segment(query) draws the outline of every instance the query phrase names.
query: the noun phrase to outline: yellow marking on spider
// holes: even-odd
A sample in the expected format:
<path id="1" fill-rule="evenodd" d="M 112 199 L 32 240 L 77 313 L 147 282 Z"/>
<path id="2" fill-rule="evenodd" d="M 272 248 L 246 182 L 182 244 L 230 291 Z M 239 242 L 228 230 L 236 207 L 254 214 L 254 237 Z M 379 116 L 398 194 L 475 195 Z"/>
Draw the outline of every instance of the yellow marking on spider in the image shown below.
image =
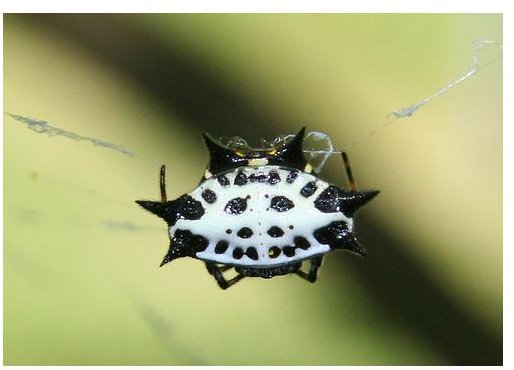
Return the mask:
<path id="1" fill-rule="evenodd" d="M 248 165 L 254 167 L 264 166 L 268 164 L 268 159 L 264 158 L 254 158 L 256 159 L 251 159 L 248 161 Z"/>

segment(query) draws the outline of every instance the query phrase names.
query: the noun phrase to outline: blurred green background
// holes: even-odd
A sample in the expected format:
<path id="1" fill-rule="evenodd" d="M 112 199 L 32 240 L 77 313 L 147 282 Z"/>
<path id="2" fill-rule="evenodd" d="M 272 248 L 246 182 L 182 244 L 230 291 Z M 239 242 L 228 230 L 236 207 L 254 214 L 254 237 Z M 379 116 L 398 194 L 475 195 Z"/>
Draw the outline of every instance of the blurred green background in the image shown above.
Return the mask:
<path id="1" fill-rule="evenodd" d="M 199 261 L 185 259 L 157 268 L 168 246 L 165 224 L 132 203 L 136 199 L 158 199 L 158 170 L 161 162 L 168 165 L 168 197 L 175 197 L 194 188 L 205 168 L 207 159 L 200 133 L 247 137 L 251 143 L 296 131 L 302 126 L 329 133 L 336 147 L 345 147 L 382 123 L 389 112 L 416 102 L 464 74 L 471 66 L 472 43 L 479 38 L 502 42 L 502 15 L 259 14 L 159 15 L 4 15 L 4 111 L 45 120 L 57 127 L 126 146 L 141 156 L 133 158 L 89 144 L 36 134 L 4 114 L 4 364 L 55 364 L 296 365 L 502 364 L 502 65 L 501 60 L 418 111 L 350 149 L 349 154 L 360 189 L 379 189 L 383 192 L 358 214 L 356 231 L 370 255 L 366 260 L 345 252 L 329 254 L 314 286 L 292 275 L 268 280 L 246 279 L 228 291 L 221 291 Z M 322 175 L 337 184 L 346 184 L 341 160 L 334 156 Z M 485 62 L 501 52 L 494 46 L 483 51 Z"/>

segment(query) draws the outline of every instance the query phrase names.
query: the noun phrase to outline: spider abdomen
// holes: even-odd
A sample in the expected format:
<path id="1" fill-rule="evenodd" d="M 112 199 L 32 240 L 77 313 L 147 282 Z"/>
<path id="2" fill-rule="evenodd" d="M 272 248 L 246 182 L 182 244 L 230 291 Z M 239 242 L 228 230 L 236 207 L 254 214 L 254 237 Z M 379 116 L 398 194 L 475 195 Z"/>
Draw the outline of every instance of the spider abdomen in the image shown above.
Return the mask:
<path id="1" fill-rule="evenodd" d="M 177 230 L 189 230 L 195 235 L 200 235 L 208 241 L 207 247 L 201 245 L 199 251 L 196 246 L 192 246 L 192 256 L 202 260 L 225 264 L 248 266 L 278 266 L 305 259 L 328 252 L 331 247 L 327 244 L 321 244 L 316 238 L 316 231 L 334 222 L 346 223 L 349 234 L 352 229 L 352 219 L 339 212 L 324 213 L 313 205 L 330 185 L 310 174 L 301 171 L 294 181 L 287 181 L 291 173 L 299 171 L 273 166 L 264 166 L 259 168 L 245 167 L 213 177 L 201 183 L 199 187 L 189 194 L 192 198 L 200 202 L 204 212 L 203 216 L 196 220 L 179 219 L 169 230 L 172 240 Z"/>

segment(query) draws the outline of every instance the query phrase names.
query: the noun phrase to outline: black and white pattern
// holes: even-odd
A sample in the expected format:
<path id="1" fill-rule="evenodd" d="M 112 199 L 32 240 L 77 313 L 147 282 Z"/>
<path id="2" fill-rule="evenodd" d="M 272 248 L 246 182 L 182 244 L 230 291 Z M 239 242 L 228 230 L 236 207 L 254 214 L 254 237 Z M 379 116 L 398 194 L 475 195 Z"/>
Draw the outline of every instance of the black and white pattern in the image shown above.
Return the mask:
<path id="1" fill-rule="evenodd" d="M 322 243 L 333 239 L 331 229 L 325 232 L 327 226 L 337 222 L 343 222 L 347 231 L 351 232 L 353 220 L 340 212 L 332 212 L 334 208 L 330 185 L 313 175 L 299 171 L 293 171 L 275 166 L 263 166 L 258 168 L 244 167 L 232 172 L 224 173 L 203 182 L 190 195 L 191 199 L 200 202 L 204 210 L 203 216 L 195 220 L 179 220 L 169 230 L 172 237 L 177 230 L 188 229 L 195 235 L 200 235 L 208 241 L 208 245 L 193 253 L 195 257 L 206 261 L 239 266 L 273 267 L 307 259 L 326 253 L 331 249 L 330 243 Z M 320 210 L 314 206 L 315 200 L 321 205 Z"/>
<path id="2" fill-rule="evenodd" d="M 166 221 L 170 239 L 169 249 L 160 266 L 179 258 L 190 257 L 203 260 L 209 274 L 213 276 L 222 289 L 226 289 L 246 277 L 258 277 L 268 279 L 279 275 L 295 274 L 310 282 L 316 281 L 318 272 L 325 254 L 332 249 L 345 249 L 361 255 L 366 255 L 352 232 L 354 212 L 377 195 L 378 191 L 358 192 L 356 188 L 346 154 L 341 152 L 350 184 L 350 191 L 328 184 L 312 174 L 312 167 L 307 161 L 303 153 L 304 126 L 298 133 L 281 145 L 263 149 L 234 149 L 217 142 L 204 132 L 203 137 L 209 156 L 208 166 L 199 186 L 192 192 L 167 201 L 165 178 L 165 165 L 160 168 L 160 179 L 161 201 L 140 200 L 136 201 L 139 205 Z M 233 267 L 237 275 L 230 278 L 223 273 Z M 310 263 L 307 271 L 303 267 L 304 262 Z"/>

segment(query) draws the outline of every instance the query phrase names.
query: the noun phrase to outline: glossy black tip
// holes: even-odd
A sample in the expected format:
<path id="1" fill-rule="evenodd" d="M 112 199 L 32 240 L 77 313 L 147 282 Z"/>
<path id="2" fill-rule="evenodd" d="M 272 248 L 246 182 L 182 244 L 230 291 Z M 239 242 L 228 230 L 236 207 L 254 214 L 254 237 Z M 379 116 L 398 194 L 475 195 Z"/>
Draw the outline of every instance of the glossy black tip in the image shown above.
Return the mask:
<path id="1" fill-rule="evenodd" d="M 303 144 L 305 133 L 306 128 L 304 125 L 299 131 L 294 138 L 282 147 L 278 149 L 276 153 L 273 157 L 269 159 L 269 163 L 273 165 L 278 165 L 297 169 L 303 171 L 307 163 L 306 159 L 303 152 Z"/>
<path id="2" fill-rule="evenodd" d="M 180 248 L 175 247 L 171 245 L 169 250 L 167 253 L 164 257 L 159 267 L 161 267 L 166 264 L 178 258 L 183 257 L 185 257 L 184 256 L 183 252 L 182 254 Z"/>
<path id="3" fill-rule="evenodd" d="M 166 254 L 159 266 L 160 267 L 164 266 L 166 264 L 172 260 L 173 259 L 169 257 L 169 254 Z"/>
<path id="4" fill-rule="evenodd" d="M 247 159 L 236 154 L 234 150 L 222 145 L 211 137 L 210 135 L 204 132 L 203 137 L 205 145 L 209 153 L 209 161 L 208 168 L 213 175 L 236 168 L 243 165 L 247 164 Z"/>
<path id="5" fill-rule="evenodd" d="M 350 238 L 345 239 L 344 244 L 344 249 L 356 254 L 357 254 L 363 257 L 366 257 L 368 253 L 367 252 L 357 240 L 353 234 Z"/>
<path id="6" fill-rule="evenodd" d="M 136 200 L 135 202 L 139 205 L 145 209 L 162 218 L 165 218 L 165 203 L 159 202 L 150 201 L 142 200 Z"/>
<path id="7" fill-rule="evenodd" d="M 354 213 L 361 207 L 370 201 L 381 192 L 377 190 L 373 191 L 359 192 L 351 192 L 347 193 L 341 201 L 341 206 L 344 214 L 348 217 L 353 217 Z"/>

